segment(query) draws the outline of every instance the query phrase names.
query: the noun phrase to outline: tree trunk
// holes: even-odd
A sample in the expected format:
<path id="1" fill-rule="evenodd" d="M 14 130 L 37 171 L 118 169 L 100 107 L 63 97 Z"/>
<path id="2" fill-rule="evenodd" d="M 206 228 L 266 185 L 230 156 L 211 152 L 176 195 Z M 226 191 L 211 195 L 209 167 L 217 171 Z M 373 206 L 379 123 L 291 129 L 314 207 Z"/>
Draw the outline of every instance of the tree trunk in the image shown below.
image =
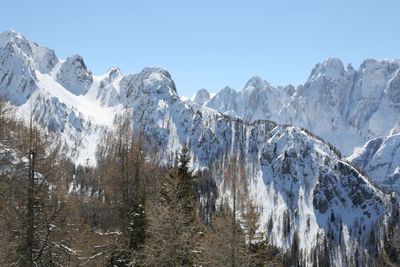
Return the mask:
<path id="1" fill-rule="evenodd" d="M 27 200 L 27 231 L 26 242 L 27 240 L 26 249 L 26 266 L 33 267 L 33 258 L 34 236 L 34 202 L 35 170 L 35 152 L 33 148 L 33 134 L 32 123 L 30 127 L 29 146 L 30 145 L 29 151 L 28 170 L 28 177 Z"/>
<path id="2" fill-rule="evenodd" d="M 233 198 L 232 217 L 232 235 L 231 254 L 231 259 L 232 267 L 235 267 L 236 265 L 236 171 L 237 170 L 233 169 L 232 174 L 233 175 L 232 180 L 233 178 L 232 184 Z M 236 163 L 234 166 L 236 167 Z"/>

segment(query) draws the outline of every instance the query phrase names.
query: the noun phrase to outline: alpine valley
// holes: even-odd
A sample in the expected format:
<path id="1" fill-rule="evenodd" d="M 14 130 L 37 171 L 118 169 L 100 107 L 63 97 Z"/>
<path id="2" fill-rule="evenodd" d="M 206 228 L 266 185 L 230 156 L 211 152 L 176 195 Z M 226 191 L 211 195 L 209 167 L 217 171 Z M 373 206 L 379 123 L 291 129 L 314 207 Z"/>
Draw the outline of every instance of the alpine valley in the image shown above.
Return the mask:
<path id="1" fill-rule="evenodd" d="M 43 131 L 54 137 L 53 146 L 60 145 L 63 152 L 74 164 L 93 168 L 98 166 L 99 147 L 109 132 L 118 128 L 120 116 L 128 116 L 132 131 L 145 135 L 144 148 L 153 153 L 162 166 L 173 165 L 183 146 L 187 146 L 191 160 L 190 167 L 196 173 L 209 172 L 216 189 L 215 195 L 207 193 L 200 196 L 201 202 L 210 204 L 210 198 L 215 197 L 212 209 L 217 209 L 224 200 L 233 207 L 233 186 L 227 186 L 226 171 L 232 158 L 239 158 L 243 169 L 242 176 L 247 178 L 243 189 L 260 209 L 260 229 L 271 244 L 286 253 L 297 246 L 299 262 L 289 266 L 326 266 L 318 255 L 326 254 L 327 264 L 338 266 L 378 266 L 379 252 L 384 249 L 389 231 L 398 231 L 398 207 L 400 182 L 400 61 L 366 59 L 357 70 L 349 64 L 346 68 L 339 59 L 330 58 L 316 65 L 305 83 L 301 85 L 274 86 L 258 77 L 252 77 L 240 92 L 227 87 L 212 96 L 206 89 L 199 90 L 193 99 L 183 100 L 179 95 L 173 79 L 167 70 L 159 67 L 144 68 L 140 73 L 124 75 L 118 67 L 113 67 L 105 74 L 96 76 L 89 70 L 81 56 L 75 55 L 63 60 L 58 58 L 53 50 L 41 46 L 14 31 L 0 33 L 0 96 L 13 108 L 16 117 L 28 125 L 32 117 Z M 77 191 L 80 185 L 73 181 L 69 193 Z M 82 194 L 92 195 L 87 191 Z"/>

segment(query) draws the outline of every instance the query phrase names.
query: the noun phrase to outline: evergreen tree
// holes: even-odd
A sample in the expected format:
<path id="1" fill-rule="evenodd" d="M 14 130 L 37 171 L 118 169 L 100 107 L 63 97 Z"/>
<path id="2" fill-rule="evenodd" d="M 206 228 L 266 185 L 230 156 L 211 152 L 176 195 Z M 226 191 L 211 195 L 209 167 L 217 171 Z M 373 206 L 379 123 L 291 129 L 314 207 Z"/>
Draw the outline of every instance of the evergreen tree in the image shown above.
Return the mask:
<path id="1" fill-rule="evenodd" d="M 187 147 L 184 146 L 178 158 L 178 165 L 167 170 L 167 175 L 160 176 L 160 190 L 157 198 L 147 204 L 148 223 L 146 241 L 144 247 L 142 264 L 145 266 L 194 266 L 198 260 L 198 241 L 200 229 L 200 223 L 195 208 L 195 200 L 193 192 L 193 184 L 194 178 L 188 166 L 190 159 Z"/>
<path id="2" fill-rule="evenodd" d="M 246 207 L 245 211 L 243 215 L 242 230 L 246 238 L 247 245 L 248 249 L 248 266 L 282 266 L 281 258 L 279 254 L 279 250 L 269 245 L 268 241 L 266 238 L 265 233 L 260 230 L 260 217 L 261 213 L 258 211 L 257 207 L 252 200 L 247 200 Z M 298 247 L 298 235 L 295 234 L 293 242 L 297 242 L 295 246 L 292 246 L 292 254 L 294 247 Z"/>
<path id="3" fill-rule="evenodd" d="M 177 197 L 181 204 L 184 211 L 188 217 L 194 219 L 195 215 L 195 209 L 194 204 L 195 200 L 194 191 L 193 193 L 194 187 L 195 177 L 192 172 L 189 168 L 190 159 L 189 150 L 186 144 L 184 144 L 180 153 L 178 157 L 178 163 L 176 177 L 177 175 Z"/>

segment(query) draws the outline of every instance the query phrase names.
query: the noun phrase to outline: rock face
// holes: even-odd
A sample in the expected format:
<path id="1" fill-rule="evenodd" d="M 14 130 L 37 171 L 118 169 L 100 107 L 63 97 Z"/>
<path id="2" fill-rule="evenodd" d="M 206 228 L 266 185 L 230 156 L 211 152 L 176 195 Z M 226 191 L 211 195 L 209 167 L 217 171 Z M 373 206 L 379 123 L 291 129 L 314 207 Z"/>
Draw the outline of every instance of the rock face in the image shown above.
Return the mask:
<path id="1" fill-rule="evenodd" d="M 204 104 L 208 107 L 224 113 L 242 118 L 247 121 L 254 121 L 262 119 L 271 119 L 273 111 L 281 109 L 283 104 L 278 95 L 270 85 L 259 77 L 252 77 L 247 83 L 241 92 L 236 92 L 233 88 L 225 87 L 209 101 Z"/>
<path id="2" fill-rule="evenodd" d="M 36 84 L 37 78 L 35 74 L 35 64 L 30 43 L 21 35 L 11 31 L 0 34 L 0 71 L 1 69 L 0 78 L 0 95 L 7 98 L 15 105 L 21 105 L 26 102 L 32 93 L 37 89 Z"/>
<path id="3" fill-rule="evenodd" d="M 356 151 L 353 155 L 348 158 L 350 162 L 362 170 L 376 181 L 381 186 L 384 191 L 390 192 L 394 191 L 400 194 L 400 134 L 392 135 L 373 139 L 366 143 L 363 147 Z"/>
<path id="4" fill-rule="evenodd" d="M 209 101 L 210 100 L 210 96 L 209 92 L 205 89 L 200 89 L 196 94 L 193 102 L 196 104 L 201 105 L 202 105 Z"/>
<path id="5" fill-rule="evenodd" d="M 307 114 L 303 122 L 312 125 L 311 118 L 315 118 L 310 109 L 296 113 L 304 103 L 320 101 L 331 104 L 339 126 L 350 113 L 347 100 L 340 96 L 344 85 L 353 89 L 355 71 L 350 68 L 344 69 L 339 60 L 333 60 L 316 66 L 308 82 L 302 87 L 273 87 L 256 76 L 252 78 L 240 93 L 227 87 L 211 99 L 205 90 L 198 93 L 193 104 L 188 105 L 179 98 L 175 84 L 167 70 L 160 68 L 146 68 L 137 74 L 123 76 L 117 67 L 100 76 L 91 75 L 80 56 L 75 56 L 61 62 L 57 59 L 45 64 L 38 64 L 33 53 L 25 45 L 23 50 L 18 50 L 18 40 L 26 40 L 23 36 L 13 33 L 16 37 L 10 41 L 2 41 L 8 33 L 1 35 L 0 42 L 0 77 L 10 77 L 11 82 L 1 82 L 0 93 L 14 105 L 19 116 L 26 119 L 28 114 L 32 114 L 41 125 L 48 128 L 65 143 L 65 150 L 76 163 L 86 163 L 87 158 L 94 163 L 96 148 L 105 130 L 114 128 L 115 115 L 129 114 L 134 128 L 143 130 L 149 142 L 156 147 L 160 162 L 171 163 L 184 142 L 190 147 L 193 169 L 212 168 L 215 180 L 222 196 L 229 198 L 231 189 L 225 187 L 223 171 L 227 164 L 226 159 L 233 155 L 239 155 L 243 163 L 250 195 L 259 205 L 262 211 L 261 223 L 272 243 L 284 249 L 289 249 L 295 235 L 299 236 L 300 246 L 308 263 L 312 261 L 313 249 L 321 245 L 322 239 L 329 236 L 332 249 L 331 262 L 345 267 L 357 250 L 365 249 L 369 234 L 377 223 L 383 221 L 390 208 L 389 197 L 376 188 L 362 175 L 342 159 L 336 149 L 308 131 L 299 127 L 279 125 L 261 118 L 274 118 L 279 115 L 289 121 Z M 223 115 L 219 111 L 235 115 L 244 119 Z M 22 81 L 26 81 L 24 87 L 15 87 Z M 359 262 L 365 263 L 365 258 L 360 254 Z M 321 103 L 316 109 L 324 108 Z M 349 93 L 348 98 L 356 97 Z M 42 51 L 50 51 L 40 47 Z"/>
<path id="6" fill-rule="evenodd" d="M 330 58 L 325 61 L 316 65 L 305 83 L 296 88 L 292 86 L 282 87 L 274 87 L 257 77 L 251 78 L 242 90 L 238 92 L 232 89 L 224 88 L 209 101 L 202 105 L 227 114 L 232 114 L 247 121 L 255 121 L 261 119 L 269 119 L 284 124 L 292 124 L 306 129 L 320 136 L 337 147 L 346 155 L 350 155 L 356 147 L 362 146 L 366 141 L 376 137 L 388 135 L 399 121 L 400 94 L 399 61 L 390 61 L 386 60 L 380 61 L 369 59 L 364 61 L 357 71 L 350 65 L 345 68 L 339 59 Z"/>
<path id="7" fill-rule="evenodd" d="M 68 57 L 66 61 L 62 63 L 59 70 L 57 74 L 57 82 L 61 84 L 65 88 L 75 95 L 82 95 L 86 94 L 91 85 L 93 81 L 92 75 L 87 69 L 82 57 L 75 55 L 76 56 Z"/>
<path id="8" fill-rule="evenodd" d="M 49 73 L 55 66 L 58 62 L 58 58 L 55 55 L 54 51 L 46 48 L 40 47 L 35 43 L 28 40 L 22 35 L 13 31 L 8 31 L 0 34 L 0 96 L 6 96 L 14 105 L 23 105 L 31 95 L 37 88 L 36 84 L 37 82 L 36 71 L 43 73 Z"/>

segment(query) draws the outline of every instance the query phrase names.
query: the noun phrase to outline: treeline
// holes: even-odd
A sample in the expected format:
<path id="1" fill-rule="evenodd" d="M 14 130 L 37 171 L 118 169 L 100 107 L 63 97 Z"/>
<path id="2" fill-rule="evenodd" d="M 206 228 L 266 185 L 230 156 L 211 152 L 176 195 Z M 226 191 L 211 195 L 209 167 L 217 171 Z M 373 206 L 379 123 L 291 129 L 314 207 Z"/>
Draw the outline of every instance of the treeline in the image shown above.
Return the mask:
<path id="1" fill-rule="evenodd" d="M 2 102 L 0 108 L 0 230 L 0 265 L 9 266 L 277 266 L 282 265 L 282 256 L 278 250 L 269 245 L 263 234 L 259 232 L 259 212 L 253 202 L 244 203 L 243 198 L 239 201 L 240 190 L 233 189 L 232 194 L 237 200 L 232 203 L 224 201 L 217 205 L 218 191 L 209 171 L 193 174 L 189 168 L 190 154 L 186 145 L 182 148 L 173 166 L 161 166 L 156 160 L 156 152 L 147 153 L 143 147 L 146 138 L 143 133 L 133 133 L 130 121 L 123 118 L 118 118 L 116 130 L 109 133 L 99 147 L 97 167 L 76 166 L 62 155 L 62 147 L 55 144 L 52 137 L 38 130 L 32 118 L 28 127 L 12 119 L 12 111 Z M 233 169 L 234 163 L 223 174 L 227 176 L 238 171 Z M 230 187 L 239 182 L 234 174 Z"/>

